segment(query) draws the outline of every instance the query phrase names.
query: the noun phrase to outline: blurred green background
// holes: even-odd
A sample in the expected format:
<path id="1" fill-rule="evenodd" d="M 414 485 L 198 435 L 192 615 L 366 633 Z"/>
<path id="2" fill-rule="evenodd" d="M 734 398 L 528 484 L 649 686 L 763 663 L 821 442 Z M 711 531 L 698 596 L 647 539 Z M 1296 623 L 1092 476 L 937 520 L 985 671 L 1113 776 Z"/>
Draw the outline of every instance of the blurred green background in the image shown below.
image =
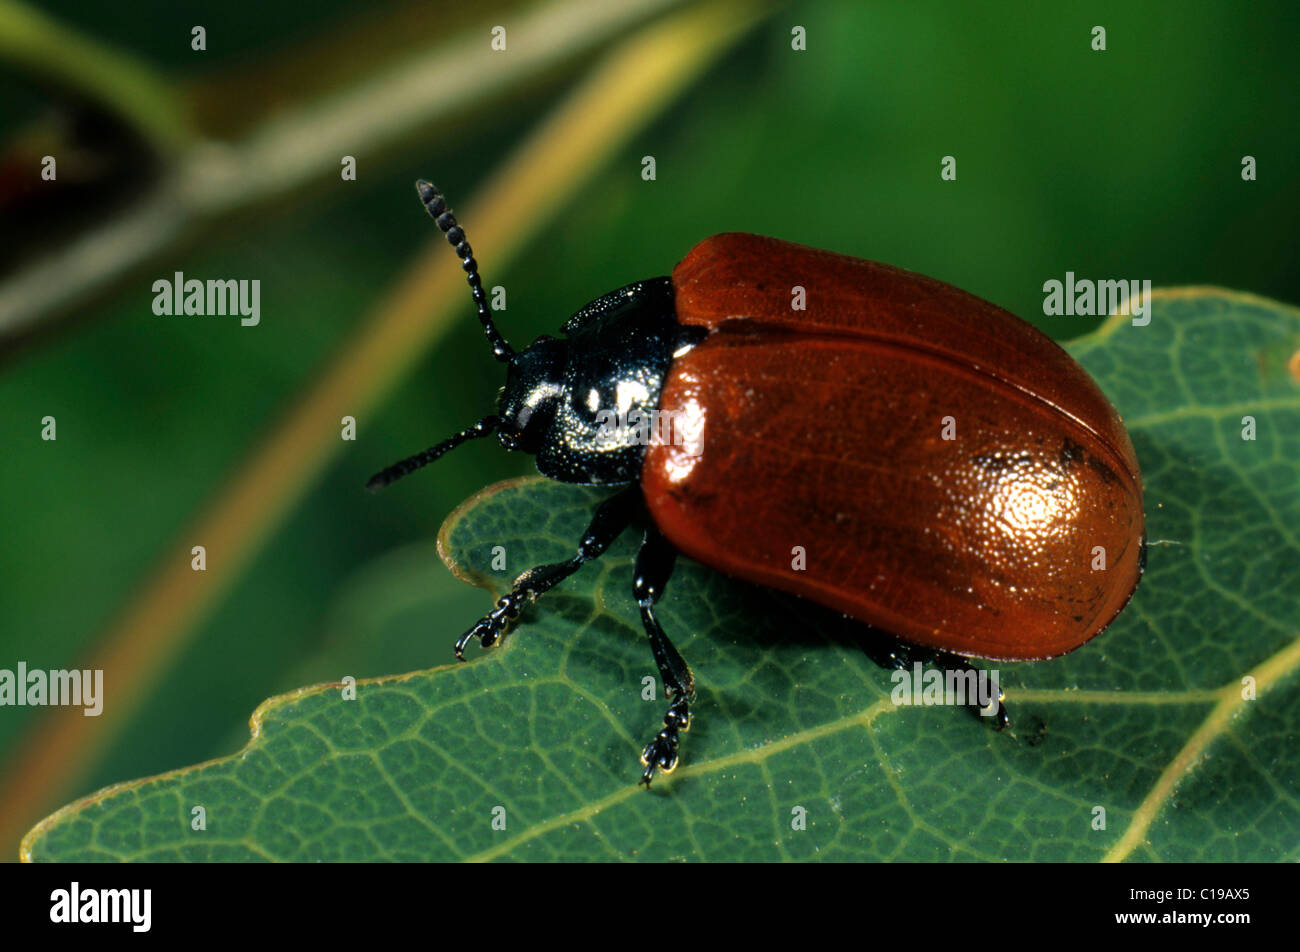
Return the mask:
<path id="1" fill-rule="evenodd" d="M 777 6 L 661 112 L 648 116 L 508 267 L 483 257 L 485 283 L 509 289 L 502 329 L 516 345 L 551 331 L 587 300 L 636 279 L 666 274 L 697 240 L 720 231 L 755 231 L 932 274 L 1005 307 L 1061 338 L 1086 333 L 1096 320 L 1042 317 L 1043 281 L 1065 276 L 1150 279 L 1154 285 L 1216 284 L 1300 302 L 1295 236 L 1300 222 L 1300 78 L 1293 49 L 1300 21 L 1296 3 L 1166 3 L 794 3 Z M 0 668 L 79 666 L 168 553 L 189 560 L 184 530 L 327 362 L 337 357 L 433 229 L 410 188 L 417 175 L 433 179 L 459 210 L 613 44 L 684 5 L 660 2 L 578 53 L 558 56 L 525 80 L 497 88 L 476 73 L 454 107 L 359 158 L 357 182 L 321 175 L 190 229 L 173 245 L 0 342 Z M 486 609 L 487 595 L 453 580 L 437 560 L 432 540 L 448 511 L 480 486 L 533 468 L 484 441 L 377 497 L 360 490 L 369 474 L 488 413 L 502 379 L 472 316 L 468 294 L 458 290 L 454 322 L 310 487 L 109 742 L 80 752 L 77 776 L 18 827 L 97 787 L 226 754 L 240 747 L 250 712 L 266 696 L 314 681 L 399 672 L 448 662 L 451 639 Z M 237 140 L 322 95 L 344 93 L 386 64 L 462 41 L 488 45 L 490 28 L 566 4 L 376 4 L 364 10 L 333 0 L 300 9 L 236 0 L 198 13 L 157 2 L 111 6 L 67 0 L 39 5 L 55 22 L 152 67 L 205 141 Z M 13 5 L 0 4 L 0 35 L 10 30 L 0 89 L 1 288 L 42 256 L 63 248 L 163 180 L 174 157 L 136 141 L 77 90 L 14 55 Z M 152 282 L 179 269 L 188 277 L 261 279 L 261 326 L 242 329 L 237 319 L 154 317 Z M 0 773 L 11 781 L 22 745 L 45 711 L 0 707 Z M 69 156 L 56 183 L 40 183 L 30 157 L 57 148 Z M 40 419 L 58 418 L 58 442 L 41 442 Z M 1241 180 L 1241 156 L 1257 157 L 1258 181 Z M 207 52 L 190 50 L 193 24 L 206 26 Z M 942 156 L 956 156 L 957 181 L 940 180 Z M 792 26 L 807 28 L 807 51 L 791 50 Z M 641 156 L 656 157 L 657 180 L 641 180 Z M 1091 50 L 1092 26 L 1106 27 L 1107 51 Z M 476 221 L 461 214 L 472 243 Z"/>

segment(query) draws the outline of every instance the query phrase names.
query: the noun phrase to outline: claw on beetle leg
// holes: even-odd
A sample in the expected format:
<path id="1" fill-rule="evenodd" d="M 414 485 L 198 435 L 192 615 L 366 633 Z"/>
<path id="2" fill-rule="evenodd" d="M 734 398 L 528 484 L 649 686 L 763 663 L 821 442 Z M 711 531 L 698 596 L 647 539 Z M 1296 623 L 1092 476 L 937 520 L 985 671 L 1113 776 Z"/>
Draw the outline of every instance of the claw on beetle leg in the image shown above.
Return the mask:
<path id="1" fill-rule="evenodd" d="M 648 789 L 656 769 L 661 769 L 666 774 L 670 773 L 676 768 L 678 761 L 679 733 L 688 730 L 690 725 L 689 696 L 679 695 L 672 700 L 664 719 L 664 726 L 655 737 L 644 749 L 641 756 L 641 762 L 645 767 L 640 783 Z"/>
<path id="2" fill-rule="evenodd" d="M 481 647 L 487 648 L 495 644 L 510 621 L 516 618 L 526 597 L 524 593 L 512 592 L 499 599 L 494 610 L 482 618 L 456 641 L 454 651 L 458 660 L 464 661 L 463 652 L 470 641 L 477 638 Z"/>
<path id="3" fill-rule="evenodd" d="M 997 700 L 997 713 L 993 715 L 996 719 L 994 729 L 1000 732 L 1008 728 L 1010 724 L 1010 719 L 1005 704 L 1003 703 L 1005 694 L 1000 691 Z"/>

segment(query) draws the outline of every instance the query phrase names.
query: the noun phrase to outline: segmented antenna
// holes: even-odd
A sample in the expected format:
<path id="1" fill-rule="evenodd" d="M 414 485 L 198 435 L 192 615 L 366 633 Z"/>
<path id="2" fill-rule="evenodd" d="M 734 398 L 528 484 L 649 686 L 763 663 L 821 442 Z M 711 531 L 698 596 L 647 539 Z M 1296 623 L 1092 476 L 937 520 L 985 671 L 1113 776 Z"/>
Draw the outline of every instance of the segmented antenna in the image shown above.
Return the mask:
<path id="1" fill-rule="evenodd" d="M 495 414 L 482 419 L 472 426 L 429 448 L 390 466 L 370 478 L 366 485 L 367 490 L 374 492 L 411 473 L 435 461 L 447 452 L 469 440 L 485 437 L 492 433 L 501 421 Z"/>
<path id="2" fill-rule="evenodd" d="M 513 357 L 515 352 L 495 327 L 478 271 L 478 265 L 463 230 L 450 210 L 442 193 L 428 181 L 421 179 L 416 182 L 416 189 L 426 209 L 460 257 L 478 312 L 479 318 L 493 351 L 493 355 L 498 361 L 507 362 Z"/>

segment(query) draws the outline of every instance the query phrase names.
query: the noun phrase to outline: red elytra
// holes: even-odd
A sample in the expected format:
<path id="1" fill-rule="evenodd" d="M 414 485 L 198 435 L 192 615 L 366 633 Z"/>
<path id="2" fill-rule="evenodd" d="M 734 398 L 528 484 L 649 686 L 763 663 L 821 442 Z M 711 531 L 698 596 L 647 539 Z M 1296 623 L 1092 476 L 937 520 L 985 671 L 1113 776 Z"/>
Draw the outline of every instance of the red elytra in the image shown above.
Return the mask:
<path id="1" fill-rule="evenodd" d="M 691 558 L 738 578 L 808 598 L 915 643 L 966 656 L 1007 660 L 1049 659 L 1078 647 L 1103 630 L 1128 602 L 1142 573 L 1144 538 L 1141 478 L 1134 450 L 1119 416 L 1089 375 L 1051 339 L 1009 312 L 942 282 L 888 266 L 750 234 L 722 234 L 699 243 L 673 271 L 677 321 L 712 333 L 671 364 L 659 401 L 660 413 L 675 426 L 657 428 L 642 467 L 641 486 L 652 519 L 672 544 Z M 805 310 L 793 309 L 795 284 L 804 289 Z"/>

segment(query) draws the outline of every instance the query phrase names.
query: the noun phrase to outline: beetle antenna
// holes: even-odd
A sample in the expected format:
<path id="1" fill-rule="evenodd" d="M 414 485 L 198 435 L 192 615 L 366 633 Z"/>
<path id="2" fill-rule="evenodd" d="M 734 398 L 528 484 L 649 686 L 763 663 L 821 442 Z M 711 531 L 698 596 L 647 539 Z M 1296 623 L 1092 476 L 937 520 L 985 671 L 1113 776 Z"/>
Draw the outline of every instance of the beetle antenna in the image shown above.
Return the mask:
<path id="1" fill-rule="evenodd" d="M 497 415 L 489 415 L 472 426 L 433 446 L 419 453 L 393 464 L 370 478 L 366 485 L 367 490 L 374 492 L 411 473 L 435 461 L 452 449 L 470 440 L 489 436 L 501 422 Z"/>
<path id="2" fill-rule="evenodd" d="M 487 338 L 492 347 L 494 359 L 507 363 L 514 355 L 514 351 L 495 326 L 478 271 L 478 265 L 464 232 L 448 207 L 445 198 L 437 188 L 426 180 L 421 179 L 416 182 L 417 192 L 428 213 L 434 220 L 460 258 Z"/>

